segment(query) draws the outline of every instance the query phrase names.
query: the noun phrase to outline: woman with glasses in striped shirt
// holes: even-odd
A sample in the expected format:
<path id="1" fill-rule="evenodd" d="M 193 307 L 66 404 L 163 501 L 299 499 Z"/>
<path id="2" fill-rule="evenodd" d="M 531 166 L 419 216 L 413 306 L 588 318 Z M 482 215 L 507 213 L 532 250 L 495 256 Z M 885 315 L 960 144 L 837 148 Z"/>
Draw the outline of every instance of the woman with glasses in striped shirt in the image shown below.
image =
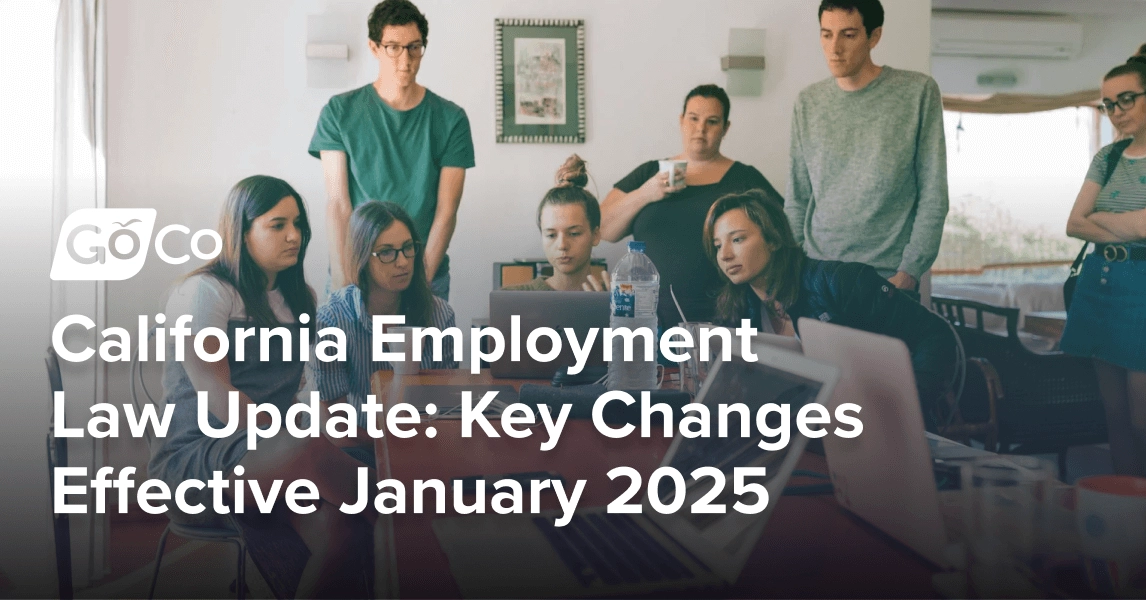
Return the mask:
<path id="1" fill-rule="evenodd" d="M 372 342 L 375 332 L 373 328 L 373 315 L 404 315 L 404 326 L 432 327 L 444 330 L 455 326 L 454 310 L 444 300 L 432 294 L 426 278 L 422 252 L 424 247 L 408 214 L 396 203 L 372 201 L 359 205 L 351 215 L 343 268 L 354 283 L 332 293 L 330 300 L 318 309 L 315 331 L 334 326 L 345 334 L 345 360 L 324 362 L 312 357 L 309 370 L 322 400 L 328 404 L 346 402 L 358 409 L 364 405 L 366 396 L 371 394 L 371 377 L 376 371 L 394 369 L 389 362 L 372 360 Z M 451 340 L 447 337 L 442 345 L 442 355 L 435 360 L 433 343 L 425 343 L 422 354 L 421 369 L 452 369 L 457 367 Z M 373 440 L 367 436 L 332 440 L 353 456 L 373 465 Z M 319 341 L 334 339 L 330 336 L 319 336 Z"/>

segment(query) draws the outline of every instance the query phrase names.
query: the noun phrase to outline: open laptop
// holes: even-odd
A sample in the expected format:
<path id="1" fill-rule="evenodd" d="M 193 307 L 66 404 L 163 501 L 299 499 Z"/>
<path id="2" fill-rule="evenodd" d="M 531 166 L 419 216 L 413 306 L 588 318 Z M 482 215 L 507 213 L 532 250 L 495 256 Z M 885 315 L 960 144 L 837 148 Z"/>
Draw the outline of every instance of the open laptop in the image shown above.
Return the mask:
<path id="1" fill-rule="evenodd" d="M 803 353 L 801 341 L 795 337 L 764 333 L 757 333 L 752 340 L 753 345 L 762 344 L 799 354 Z"/>
<path id="2" fill-rule="evenodd" d="M 836 498 L 840 505 L 897 539 L 940 568 L 957 564 L 956 549 L 948 542 L 934 471 L 931 447 L 926 433 L 908 348 L 901 340 L 802 317 L 799 328 L 805 356 L 836 365 L 840 368 L 840 378 L 828 406 L 832 412 L 839 403 L 851 402 L 862 407 L 858 416 L 864 425 L 862 434 L 850 440 L 830 435 L 823 438 L 824 449 Z"/>
<path id="3" fill-rule="evenodd" d="M 754 425 L 750 437 L 685 438 L 678 433 L 660 464 L 676 468 L 689 483 L 683 508 L 668 516 L 653 510 L 646 492 L 641 514 L 607 514 L 606 507 L 580 508 L 565 527 L 553 526 L 558 514 L 466 516 L 437 519 L 432 524 L 464 597 L 545 596 L 591 596 L 650 593 L 660 590 L 730 585 L 737 580 L 808 441 L 794 426 L 789 445 L 781 451 L 767 452 L 757 446 L 761 438 Z M 762 346 L 754 349 L 759 361 L 747 363 L 736 354 L 731 362 L 717 362 L 694 402 L 709 406 L 715 430 L 718 404 L 745 403 L 754 421 L 757 408 L 771 402 L 800 406 L 807 402 L 827 402 L 838 375 L 838 369 L 783 350 Z M 732 495 L 735 467 L 765 467 L 767 476 L 745 480 L 766 487 L 770 499 L 766 509 L 754 515 L 744 514 L 731 508 L 737 500 L 749 504 L 759 501 L 755 494 Z M 690 508 L 695 500 L 712 490 L 713 478 L 691 479 L 690 474 L 701 466 L 715 467 L 724 472 L 724 492 L 713 502 L 728 505 L 726 514 L 693 514 Z M 675 497 L 670 479 L 662 478 L 661 501 L 667 504 Z M 734 412 L 729 420 L 729 432 L 740 432 L 740 421 Z"/>
<path id="4" fill-rule="evenodd" d="M 490 326 L 499 330 L 505 338 L 506 346 L 502 357 L 490 365 L 492 376 L 498 378 L 551 379 L 556 372 L 577 363 L 564 331 L 565 327 L 573 329 L 579 342 L 583 342 L 589 330 L 595 327 L 601 329 L 609 326 L 609 314 L 610 296 L 608 292 L 573 292 L 555 291 L 551 292 L 494 290 L 490 295 Z M 554 361 L 539 362 L 532 359 L 524 346 L 530 332 L 539 327 L 552 327 L 562 338 L 562 352 Z M 512 362 L 510 353 L 511 317 L 515 315 L 520 316 L 520 360 Z M 594 342 L 586 367 L 604 365 L 600 330 Z M 543 339 L 539 344 L 539 351 L 550 350 L 549 342 Z"/>

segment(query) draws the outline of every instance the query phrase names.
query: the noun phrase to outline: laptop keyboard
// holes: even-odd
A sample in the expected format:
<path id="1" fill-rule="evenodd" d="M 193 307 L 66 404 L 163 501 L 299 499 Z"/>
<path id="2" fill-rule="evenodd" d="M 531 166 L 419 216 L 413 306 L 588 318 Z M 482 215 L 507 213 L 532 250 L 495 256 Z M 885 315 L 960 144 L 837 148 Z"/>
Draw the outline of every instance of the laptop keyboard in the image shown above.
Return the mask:
<path id="1" fill-rule="evenodd" d="M 582 585 L 587 587 L 595 583 L 610 585 L 686 580 L 694 578 L 695 574 L 627 514 L 592 513 L 584 515 L 575 513 L 570 523 L 563 527 L 556 527 L 552 517 L 536 517 L 532 520 L 568 568 Z"/>

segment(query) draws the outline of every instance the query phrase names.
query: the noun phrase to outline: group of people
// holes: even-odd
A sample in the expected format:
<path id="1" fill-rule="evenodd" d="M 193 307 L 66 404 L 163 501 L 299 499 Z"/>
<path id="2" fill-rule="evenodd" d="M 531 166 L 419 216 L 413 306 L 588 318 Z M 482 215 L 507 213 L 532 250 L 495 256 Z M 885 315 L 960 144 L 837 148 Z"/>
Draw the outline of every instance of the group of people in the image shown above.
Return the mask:
<path id="1" fill-rule="evenodd" d="M 645 162 L 615 184 L 601 203 L 585 189 L 588 177 L 584 160 L 572 155 L 538 206 L 537 223 L 554 275 L 521 286 L 533 290 L 608 290 L 608 279 L 591 276 L 591 253 L 600 240 L 640 239 L 662 275 L 660 322 L 664 327 L 682 320 L 668 297 L 670 286 L 688 320 L 732 324 L 748 319 L 760 330 L 795 336 L 799 316 L 819 319 L 900 338 L 909 346 L 927 427 L 935 429 L 937 408 L 956 371 L 956 339 L 948 324 L 918 302 L 918 285 L 937 255 L 948 203 L 941 98 L 936 83 L 926 75 L 874 65 L 870 54 L 882 34 L 883 10 L 878 0 L 824 0 L 820 8 L 821 41 L 832 77 L 802 91 L 793 110 L 790 181 L 783 197 L 756 168 L 723 156 L 720 144 L 730 128 L 729 96 L 716 85 L 702 85 L 687 93 L 679 121 L 683 148 L 674 158 L 688 162 L 683 182 L 673 183 L 654 161 Z M 364 404 L 372 374 L 391 365 L 371 360 L 373 315 L 404 315 L 407 326 L 454 327 L 447 248 L 455 228 L 467 168 L 474 167 L 473 145 L 465 110 L 419 85 L 415 79 L 428 42 L 428 22 L 409 0 L 384 0 L 370 14 L 368 46 L 380 65 L 378 81 L 332 98 L 321 114 L 309 151 L 320 158 L 326 185 L 331 279 L 325 301 L 304 281 L 302 265 L 312 236 L 305 204 L 289 183 L 270 176 L 249 176 L 232 189 L 219 224 L 225 247 L 218 257 L 183 280 L 171 296 L 166 313 L 193 315 L 193 330 L 214 326 L 232 333 L 237 326 L 336 327 L 346 334 L 346 361 L 301 363 L 281 360 L 281 349 L 271 348 L 270 360 L 202 362 L 193 351 L 165 368 L 165 399 L 176 406 L 169 435 L 153 454 L 149 471 L 174 486 L 187 479 L 209 479 L 214 470 L 269 485 L 275 479 L 308 478 L 316 483 L 323 501 L 316 513 L 288 517 L 311 553 L 299 589 L 300 596 L 344 593 L 362 562 L 353 558 L 364 523 L 332 508 L 352 498 L 355 468 L 373 464 L 372 451 L 359 440 L 278 436 L 247 452 L 243 433 L 224 439 L 205 438 L 196 424 L 196 390 L 209 392 L 212 425 L 221 426 L 229 390 L 239 390 L 243 403 L 274 403 L 285 411 L 303 385 L 313 385 L 326 403 Z M 1145 59 L 1112 70 L 1103 85 L 1106 109 L 1121 132 L 1135 139 L 1122 152 L 1112 177 L 1104 171 L 1110 147 L 1099 153 L 1070 219 L 1070 233 L 1101 245 L 1087 262 L 1063 341 L 1066 351 L 1097 358 L 1112 420 L 1111 441 L 1118 470 L 1130 472 L 1146 463 L 1146 365 L 1141 340 L 1146 339 L 1146 153 Z M 428 369 L 457 367 L 450 352 L 435 359 L 428 344 L 421 365 Z M 175 513 L 171 518 L 205 524 L 219 515 Z M 1114 328 L 1106 322 L 1114 313 L 1124 318 Z"/>

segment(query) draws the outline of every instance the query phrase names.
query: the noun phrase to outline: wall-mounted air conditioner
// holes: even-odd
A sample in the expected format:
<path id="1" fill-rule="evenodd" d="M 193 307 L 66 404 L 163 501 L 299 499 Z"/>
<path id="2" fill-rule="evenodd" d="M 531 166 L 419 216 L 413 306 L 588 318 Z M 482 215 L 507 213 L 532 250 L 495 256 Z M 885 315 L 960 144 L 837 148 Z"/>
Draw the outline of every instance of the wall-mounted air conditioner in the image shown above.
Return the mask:
<path id="1" fill-rule="evenodd" d="M 1015 58 L 1067 59 L 1078 57 L 1081 51 L 1083 40 L 1082 24 L 1068 17 L 955 12 L 934 12 L 932 18 L 932 54 L 939 56 L 963 56 Z"/>

